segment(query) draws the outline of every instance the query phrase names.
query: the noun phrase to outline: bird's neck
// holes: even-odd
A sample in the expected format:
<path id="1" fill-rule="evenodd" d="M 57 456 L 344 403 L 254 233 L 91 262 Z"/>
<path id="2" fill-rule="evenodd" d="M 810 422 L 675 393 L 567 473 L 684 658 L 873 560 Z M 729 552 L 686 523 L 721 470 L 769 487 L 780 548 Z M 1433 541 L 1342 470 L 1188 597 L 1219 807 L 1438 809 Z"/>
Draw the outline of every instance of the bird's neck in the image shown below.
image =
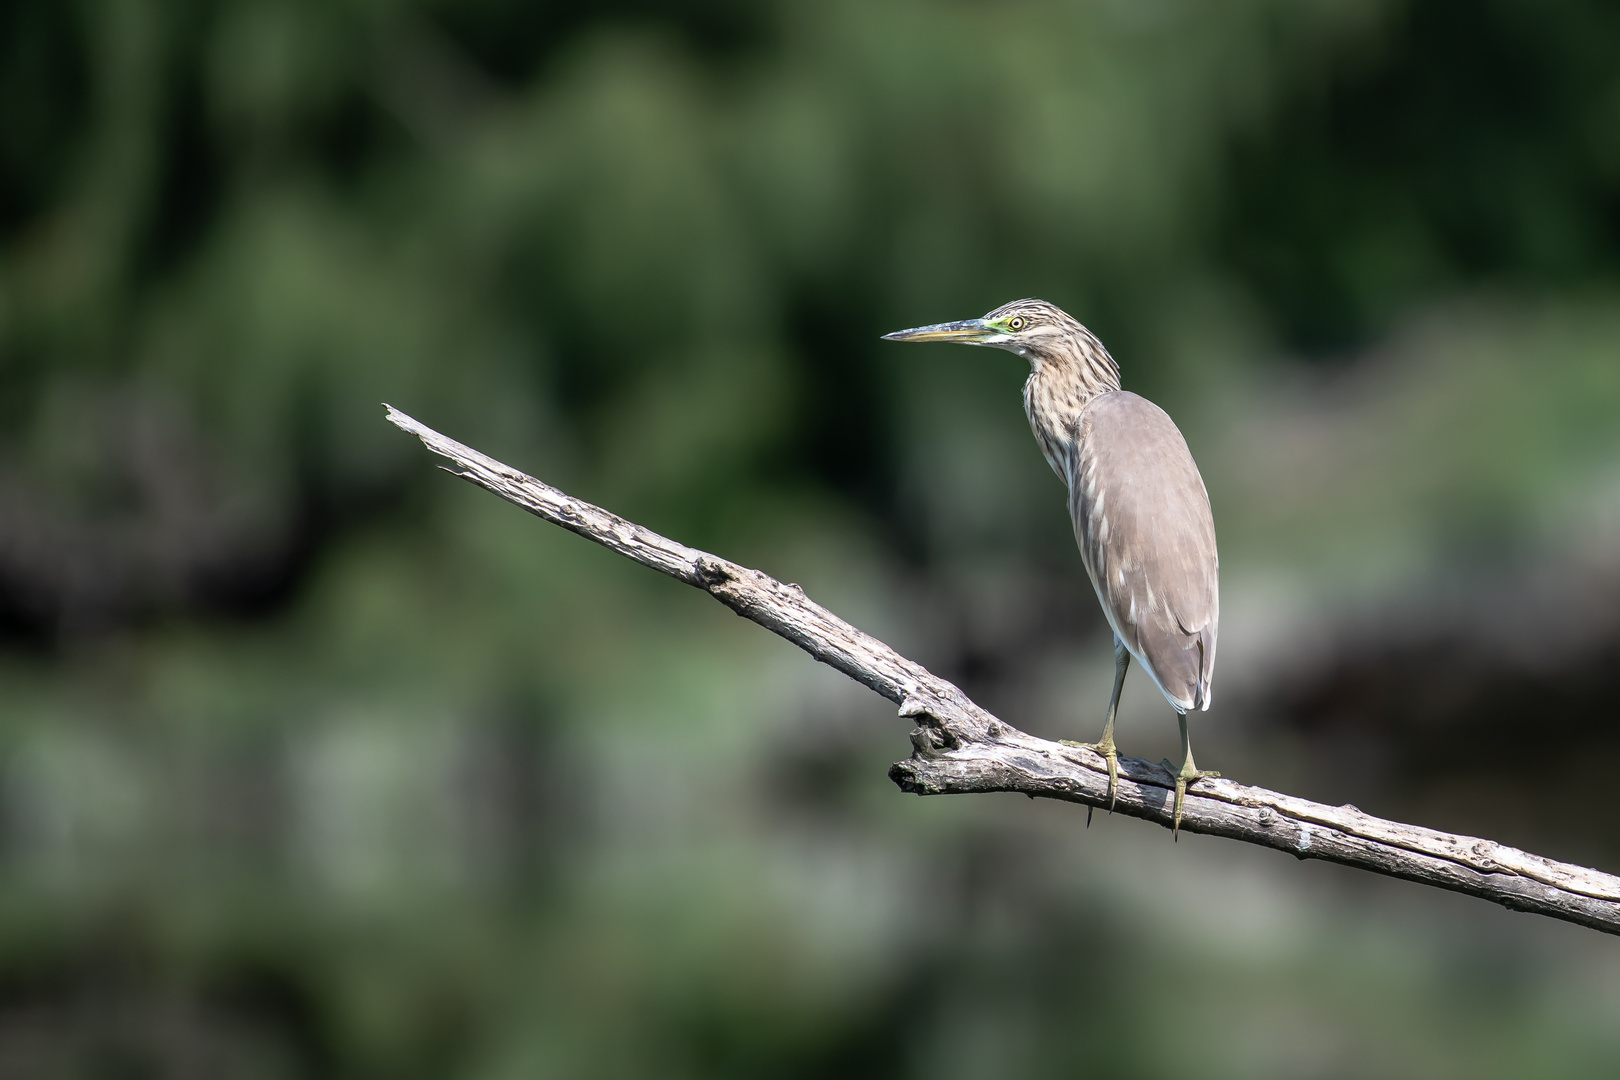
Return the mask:
<path id="1" fill-rule="evenodd" d="M 1108 382 L 1083 378 L 1071 367 L 1031 358 L 1031 373 L 1024 386 L 1023 397 L 1027 417 L 1044 457 L 1057 475 L 1072 487 L 1081 427 L 1081 415 L 1087 404 L 1098 395 L 1118 389 L 1117 376 Z"/>

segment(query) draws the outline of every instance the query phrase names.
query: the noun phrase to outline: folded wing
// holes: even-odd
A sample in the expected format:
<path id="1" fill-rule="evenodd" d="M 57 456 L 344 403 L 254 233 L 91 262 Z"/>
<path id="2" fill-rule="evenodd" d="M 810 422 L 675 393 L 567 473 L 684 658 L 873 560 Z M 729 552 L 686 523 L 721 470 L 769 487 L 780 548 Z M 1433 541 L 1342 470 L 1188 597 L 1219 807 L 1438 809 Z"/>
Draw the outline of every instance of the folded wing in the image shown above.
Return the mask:
<path id="1" fill-rule="evenodd" d="M 1177 710 L 1190 711 L 1209 707 L 1218 629 L 1218 554 L 1208 494 L 1184 438 L 1165 412 L 1138 395 L 1115 390 L 1092 399 L 1079 415 L 1078 448 L 1069 482 L 1071 515 L 1081 555 L 1112 628 Z"/>

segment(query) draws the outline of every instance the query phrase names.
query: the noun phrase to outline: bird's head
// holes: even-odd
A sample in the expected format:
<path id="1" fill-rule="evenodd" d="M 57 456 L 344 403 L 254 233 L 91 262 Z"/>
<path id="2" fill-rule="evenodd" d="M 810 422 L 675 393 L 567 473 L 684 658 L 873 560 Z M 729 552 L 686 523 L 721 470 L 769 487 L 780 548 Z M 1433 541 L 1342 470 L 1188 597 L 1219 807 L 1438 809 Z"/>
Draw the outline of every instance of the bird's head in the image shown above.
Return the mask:
<path id="1" fill-rule="evenodd" d="M 1119 388 L 1118 370 L 1111 356 L 1094 335 L 1065 311 L 1046 301 L 1026 298 L 1003 305 L 980 318 L 923 326 L 884 335 L 884 340 L 916 342 L 949 342 L 996 347 L 1025 357 L 1036 371 L 1049 367 L 1079 376 L 1096 392 Z"/>

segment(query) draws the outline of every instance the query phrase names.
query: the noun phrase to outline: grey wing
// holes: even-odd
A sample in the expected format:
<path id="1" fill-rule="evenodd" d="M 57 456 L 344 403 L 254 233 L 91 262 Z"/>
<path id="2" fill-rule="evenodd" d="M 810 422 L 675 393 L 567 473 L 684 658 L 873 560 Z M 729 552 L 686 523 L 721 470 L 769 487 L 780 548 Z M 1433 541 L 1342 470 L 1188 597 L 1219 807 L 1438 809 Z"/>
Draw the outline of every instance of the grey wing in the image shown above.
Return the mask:
<path id="1" fill-rule="evenodd" d="M 1218 628 L 1218 559 L 1212 514 L 1206 489 L 1181 433 L 1163 410 L 1135 394 L 1118 391 L 1100 395 L 1085 406 L 1079 421 L 1076 475 L 1070 478 L 1070 509 L 1082 558 L 1113 629 L 1175 707 L 1183 712 L 1209 707 Z"/>

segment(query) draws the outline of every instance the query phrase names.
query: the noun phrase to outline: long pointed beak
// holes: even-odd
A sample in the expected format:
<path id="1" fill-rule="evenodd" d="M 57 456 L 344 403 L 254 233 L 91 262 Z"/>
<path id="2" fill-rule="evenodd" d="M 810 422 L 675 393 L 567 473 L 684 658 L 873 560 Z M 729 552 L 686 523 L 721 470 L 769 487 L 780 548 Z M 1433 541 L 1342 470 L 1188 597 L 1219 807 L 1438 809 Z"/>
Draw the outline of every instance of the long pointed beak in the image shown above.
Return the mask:
<path id="1" fill-rule="evenodd" d="M 883 340 L 914 342 L 946 341 L 969 344 L 985 344 L 989 338 L 1000 337 L 1002 332 L 987 325 L 982 318 L 930 325 L 894 332 L 883 336 Z"/>

